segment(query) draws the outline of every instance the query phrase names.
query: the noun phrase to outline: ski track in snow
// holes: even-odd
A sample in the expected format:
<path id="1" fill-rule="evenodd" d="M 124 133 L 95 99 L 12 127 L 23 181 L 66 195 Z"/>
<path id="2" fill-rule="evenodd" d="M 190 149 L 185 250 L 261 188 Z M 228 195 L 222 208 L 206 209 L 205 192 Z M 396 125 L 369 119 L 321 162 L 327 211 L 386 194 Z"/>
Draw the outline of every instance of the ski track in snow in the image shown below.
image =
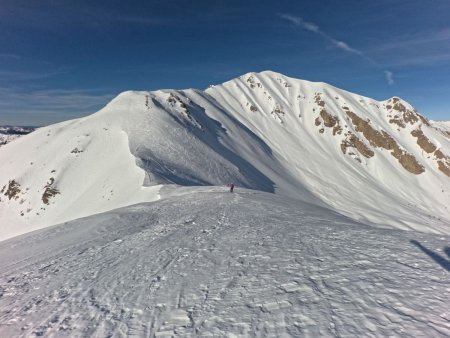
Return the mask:
<path id="1" fill-rule="evenodd" d="M 157 202 L 136 205 L 37 231 L 0 243 L 0 337 L 173 337 L 286 337 L 290 336 L 441 337 L 450 336 L 450 274 L 409 240 L 414 240 L 436 253 L 450 243 L 450 237 L 419 233 L 377 229 L 360 224 L 321 208 L 260 192 L 238 189 L 237 193 L 229 194 L 224 188 L 205 187 L 201 188 L 165 188 L 166 197 Z"/>

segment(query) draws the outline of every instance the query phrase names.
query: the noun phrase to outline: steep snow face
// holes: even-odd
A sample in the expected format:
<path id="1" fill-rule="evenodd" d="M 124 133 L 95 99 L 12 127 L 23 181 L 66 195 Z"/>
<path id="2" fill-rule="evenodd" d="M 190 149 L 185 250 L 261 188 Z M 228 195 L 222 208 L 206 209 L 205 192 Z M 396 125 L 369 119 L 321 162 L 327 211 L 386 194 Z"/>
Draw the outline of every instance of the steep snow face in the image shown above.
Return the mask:
<path id="1" fill-rule="evenodd" d="M 314 83 L 289 78 L 273 72 L 250 73 L 206 90 L 165 90 L 150 92 L 123 92 L 99 112 L 85 118 L 69 121 L 40 129 L 0 149 L 0 238 L 6 238 L 38 228 L 126 205 L 158 198 L 157 191 L 162 184 L 194 185 L 225 185 L 232 182 L 237 186 L 272 192 L 330 208 L 358 220 L 379 225 L 431 232 L 450 233 L 450 213 L 450 141 L 448 130 L 426 120 L 407 103 L 395 97 L 384 102 L 379 102 L 344 91 L 323 83 Z"/>
<path id="2" fill-rule="evenodd" d="M 295 177 L 295 183 L 284 184 L 282 175 L 269 176 L 276 184 L 278 193 L 294 195 L 298 189 L 296 182 L 300 182 L 323 201 L 337 210 L 356 219 L 408 229 L 449 232 L 450 216 L 450 140 L 449 135 L 426 120 L 407 103 L 397 97 L 381 102 L 344 91 L 323 83 L 315 83 L 294 79 L 272 72 L 247 74 L 218 86 L 213 86 L 206 91 L 228 112 L 251 130 L 268 145 L 274 158 Z M 221 119 L 215 112 L 211 111 L 211 115 Z"/>
<path id="3" fill-rule="evenodd" d="M 450 259 L 449 236 L 379 229 L 352 221 L 329 210 L 273 194 L 241 189 L 232 194 L 224 188 L 210 187 L 184 187 L 176 189 L 162 188 L 162 200 L 127 207 L 20 236 L 0 243 L 0 337 L 7 337 L 252 337 L 393 337 L 450 337 L 450 311 L 448 302 Z"/>

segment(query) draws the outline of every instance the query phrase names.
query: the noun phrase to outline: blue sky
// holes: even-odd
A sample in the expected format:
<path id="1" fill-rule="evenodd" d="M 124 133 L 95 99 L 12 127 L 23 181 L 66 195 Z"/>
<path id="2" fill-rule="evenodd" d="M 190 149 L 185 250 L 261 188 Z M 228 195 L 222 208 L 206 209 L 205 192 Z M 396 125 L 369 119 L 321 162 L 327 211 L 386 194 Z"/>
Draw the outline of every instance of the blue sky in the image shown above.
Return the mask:
<path id="1" fill-rule="evenodd" d="M 122 90 L 150 90 L 168 88 L 205 88 L 210 84 L 220 83 L 251 71 L 273 70 L 295 78 L 326 82 L 346 90 L 381 100 L 397 95 L 410 102 L 426 117 L 438 120 L 450 120 L 450 0 L 380 0 L 371 2 L 358 0 L 287 1 L 197 0 L 99 1 L 91 0 L 0 0 L 0 124 L 43 125 L 94 113 Z"/>

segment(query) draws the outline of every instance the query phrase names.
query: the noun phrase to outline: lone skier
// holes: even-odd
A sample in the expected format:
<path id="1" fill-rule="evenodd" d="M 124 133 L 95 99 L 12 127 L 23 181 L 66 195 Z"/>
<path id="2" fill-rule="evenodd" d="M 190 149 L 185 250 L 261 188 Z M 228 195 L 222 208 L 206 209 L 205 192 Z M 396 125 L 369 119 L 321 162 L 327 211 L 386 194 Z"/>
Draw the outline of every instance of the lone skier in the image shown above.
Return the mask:
<path id="1" fill-rule="evenodd" d="M 230 193 L 233 193 L 234 188 L 234 184 L 232 183 L 228 186 L 230 186 Z"/>

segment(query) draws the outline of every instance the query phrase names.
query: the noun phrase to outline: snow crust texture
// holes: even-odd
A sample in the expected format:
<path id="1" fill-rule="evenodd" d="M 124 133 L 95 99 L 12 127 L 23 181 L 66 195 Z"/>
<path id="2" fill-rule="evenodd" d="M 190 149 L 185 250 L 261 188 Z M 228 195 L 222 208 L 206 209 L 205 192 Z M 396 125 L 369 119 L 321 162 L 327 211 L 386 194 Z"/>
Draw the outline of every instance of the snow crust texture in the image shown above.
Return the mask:
<path id="1" fill-rule="evenodd" d="M 450 137 L 448 124 L 429 121 L 406 102 L 397 97 L 381 102 L 342 90 L 326 84 L 293 79 L 277 73 L 267 72 L 251 73 L 205 90 L 164 90 L 149 92 L 123 92 L 100 111 L 90 116 L 41 128 L 0 148 L 0 240 L 51 225 L 136 203 L 157 200 L 160 185 L 202 186 L 234 184 L 241 187 L 270 192 L 327 207 L 351 218 L 376 226 L 450 234 Z"/>
<path id="2" fill-rule="evenodd" d="M 161 190 L 162 200 L 136 205 L 37 231 L 2 242 L 0 248 L 0 336 L 5 337 L 250 337 L 290 337 L 345 336 L 384 337 L 391 336 L 414 337 L 450 337 L 449 281 L 450 261 L 450 237 L 395 230 L 377 229 L 351 220 L 327 209 L 272 194 L 241 189 L 232 195 L 223 188 L 166 188 Z"/>

